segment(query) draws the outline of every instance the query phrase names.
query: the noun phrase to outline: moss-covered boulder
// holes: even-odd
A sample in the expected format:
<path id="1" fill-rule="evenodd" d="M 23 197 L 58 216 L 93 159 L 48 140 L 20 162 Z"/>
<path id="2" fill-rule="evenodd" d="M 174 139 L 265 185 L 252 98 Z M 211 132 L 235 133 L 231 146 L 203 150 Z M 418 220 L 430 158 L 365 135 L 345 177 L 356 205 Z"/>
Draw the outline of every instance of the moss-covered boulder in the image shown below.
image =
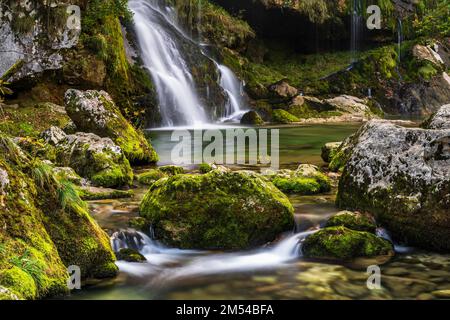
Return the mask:
<path id="1" fill-rule="evenodd" d="M 67 294 L 67 266 L 76 265 L 81 268 L 83 278 L 113 276 L 118 272 L 114 262 L 115 258 L 111 249 L 108 236 L 89 215 L 86 204 L 80 199 L 74 186 L 66 180 L 61 180 L 55 175 L 51 166 L 35 158 L 18 147 L 11 138 L 0 134 L 0 226 L 0 295 L 1 299 L 34 299 Z"/>
<path id="2" fill-rule="evenodd" d="M 181 166 L 168 165 L 166 166 L 159 167 L 159 171 L 167 175 L 173 176 L 172 175 L 182 174 L 185 172 L 184 168 L 180 167 Z"/>
<path id="3" fill-rule="evenodd" d="M 255 111 L 250 111 L 246 113 L 245 113 L 241 119 L 240 123 L 244 125 L 246 125 L 259 126 L 264 125 L 264 121 L 259 114 Z"/>
<path id="4" fill-rule="evenodd" d="M 324 162 L 328 163 L 332 162 L 331 161 L 334 157 L 342 142 L 329 142 L 331 143 L 326 143 L 322 148 L 321 152 L 321 156 Z"/>
<path id="5" fill-rule="evenodd" d="M 178 166 L 168 165 L 169 166 L 164 166 L 160 167 L 157 169 L 151 169 L 144 172 L 138 175 L 137 178 L 138 182 L 145 185 L 151 185 L 155 182 L 162 178 L 179 174 L 183 174 L 185 172 L 183 168 Z"/>
<path id="6" fill-rule="evenodd" d="M 72 135 L 66 135 L 60 128 L 53 127 L 43 133 L 42 137 L 49 143 L 55 146 L 56 150 L 56 163 L 61 166 L 73 168 L 79 175 L 90 180 L 95 186 L 110 187 L 118 187 L 126 185 L 131 185 L 133 180 L 133 173 L 128 160 L 120 148 L 109 138 L 103 138 L 91 133 L 79 133 Z"/>
<path id="7" fill-rule="evenodd" d="M 123 116 L 107 92 L 101 91 L 82 91 L 71 89 L 65 93 L 65 104 L 67 113 L 73 121 L 78 129 L 85 132 L 91 132 L 101 137 L 107 137 L 112 139 L 123 151 L 128 160 L 133 164 L 143 164 L 154 163 L 158 161 L 158 156 L 144 135 L 135 129 Z"/>
<path id="8" fill-rule="evenodd" d="M 209 173 L 210 171 L 214 170 L 213 165 L 211 165 L 207 163 L 203 163 L 198 166 L 198 168 L 199 172 L 203 174 Z"/>
<path id="9" fill-rule="evenodd" d="M 328 227 L 339 226 L 343 226 L 352 230 L 369 232 L 374 233 L 376 232 L 377 226 L 373 218 L 363 214 L 357 212 L 345 211 L 341 211 L 332 217 L 327 221 L 325 226 Z"/>
<path id="10" fill-rule="evenodd" d="M 386 227 L 391 232 L 393 237 L 415 246 L 446 252 L 450 251 L 450 130 L 446 129 L 429 130 L 417 128 L 406 128 L 395 125 L 388 121 L 370 121 L 359 130 L 354 137 L 351 156 L 347 162 L 340 181 L 337 197 L 337 205 L 343 209 L 363 211 L 372 213 L 376 218 L 378 223 Z"/>
<path id="11" fill-rule="evenodd" d="M 302 251 L 304 256 L 310 258 L 345 260 L 362 257 L 373 257 L 387 255 L 394 255 L 393 246 L 389 241 L 382 239 L 371 233 L 352 230 L 342 226 L 336 226 L 323 229 L 307 237 L 302 244 Z"/>
<path id="12" fill-rule="evenodd" d="M 273 110 L 272 117 L 272 122 L 282 124 L 287 124 L 300 121 L 297 117 L 282 109 L 275 109 L 277 110 Z"/>
<path id="13" fill-rule="evenodd" d="M 293 208 L 287 197 L 283 194 L 270 182 L 260 175 L 247 171 L 233 172 L 221 170 L 215 170 L 203 175 L 178 175 L 158 181 L 152 185 L 141 203 L 140 210 L 141 216 L 146 218 L 152 224 L 155 231 L 156 238 L 169 245 L 181 248 L 212 249 L 241 249 L 261 245 L 274 240 L 281 233 L 292 229 L 294 225 L 293 214 Z"/>
<path id="14" fill-rule="evenodd" d="M 285 193 L 292 193 L 304 195 L 311 195 L 328 192 L 331 190 L 331 183 L 329 178 L 319 170 L 317 166 L 306 164 L 304 164 L 299 166 L 296 171 L 290 170 L 281 170 L 274 172 L 267 172 L 266 174 L 278 189 Z"/>

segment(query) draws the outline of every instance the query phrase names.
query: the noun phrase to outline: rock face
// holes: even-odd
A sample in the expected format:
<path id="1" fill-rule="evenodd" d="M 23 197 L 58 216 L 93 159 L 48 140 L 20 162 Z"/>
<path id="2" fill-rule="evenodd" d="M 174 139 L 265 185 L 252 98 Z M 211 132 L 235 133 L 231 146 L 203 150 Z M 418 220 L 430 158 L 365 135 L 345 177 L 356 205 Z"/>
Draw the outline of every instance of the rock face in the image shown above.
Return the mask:
<path id="1" fill-rule="evenodd" d="M 78 197 L 71 184 L 54 176 L 51 167 L 40 161 L 35 159 L 18 147 L 11 138 L 0 134 L 0 223 L 2 227 L 0 231 L 0 299 L 36 299 L 68 293 L 67 282 L 67 266 L 76 265 L 80 267 L 83 278 L 115 276 L 117 269 L 114 263 L 115 258 L 110 246 L 109 237 L 88 214 L 87 205 Z"/>
<path id="2" fill-rule="evenodd" d="M 123 151 L 130 163 L 135 164 L 142 164 L 153 163 L 158 160 L 158 156 L 143 134 L 135 130 L 127 120 L 123 116 L 107 92 L 101 91 L 82 91 L 71 89 L 66 92 L 65 97 L 66 109 L 68 114 L 75 124 L 78 130 L 94 133 L 101 137 L 107 137 L 112 139 Z"/>
<path id="3" fill-rule="evenodd" d="M 343 173 L 339 186 L 337 201 L 338 206 L 344 208 L 367 211 L 376 215 L 377 221 L 388 228 L 398 240 L 406 240 L 409 244 L 441 251 L 450 251 L 450 245 L 450 181 L 450 130 L 429 130 L 400 127 L 386 121 L 371 121 L 361 128 L 354 137 L 352 151 Z"/>
<path id="4" fill-rule="evenodd" d="M 342 95 L 325 101 L 330 105 L 336 110 L 351 114 L 365 115 L 371 113 L 370 108 L 366 105 L 366 101 L 353 96 L 346 95 Z"/>
<path id="5" fill-rule="evenodd" d="M 12 6 L 0 5 L 0 76 L 2 75 L 21 59 L 24 62 L 20 69 L 14 74 L 13 78 L 6 79 L 12 81 L 19 80 L 28 76 L 32 76 L 47 70 L 51 70 L 60 69 L 63 64 L 63 57 L 61 54 L 61 49 L 68 49 L 74 47 L 77 43 L 80 30 L 76 28 L 68 29 L 67 19 L 57 19 L 65 16 L 65 12 L 68 8 L 69 4 L 62 4 L 55 6 L 44 7 L 43 1 L 15 1 Z M 47 15 L 55 18 L 50 23 L 46 17 Z"/>
<path id="6" fill-rule="evenodd" d="M 269 87 L 269 90 L 275 97 L 280 98 L 291 98 L 295 97 L 298 93 L 297 89 L 289 85 L 289 84 L 286 80 L 282 80 L 274 84 Z"/>
<path id="7" fill-rule="evenodd" d="M 450 129 L 450 104 L 449 104 L 442 106 L 434 115 L 430 117 L 430 119 L 425 122 L 424 126 L 428 129 Z"/>
<path id="8" fill-rule="evenodd" d="M 141 216 L 147 219 L 153 226 L 157 238 L 169 245 L 182 248 L 211 249 L 242 249 L 261 245 L 274 240 L 281 233 L 292 229 L 294 225 L 293 214 L 293 208 L 287 197 L 283 194 L 270 182 L 260 175 L 250 172 L 231 172 L 218 169 L 203 175 L 178 175 L 158 181 L 152 185 L 143 200 L 140 208 Z"/>
<path id="9" fill-rule="evenodd" d="M 79 133 L 71 135 L 67 135 L 60 129 L 56 127 L 52 127 L 41 135 L 47 142 L 56 147 L 56 161 L 60 166 L 67 167 L 72 167 L 79 175 L 92 181 L 95 185 L 105 187 L 116 187 L 126 185 L 131 185 L 133 178 L 133 173 L 131 168 L 129 162 L 120 148 L 109 138 L 102 138 L 91 133 Z"/>

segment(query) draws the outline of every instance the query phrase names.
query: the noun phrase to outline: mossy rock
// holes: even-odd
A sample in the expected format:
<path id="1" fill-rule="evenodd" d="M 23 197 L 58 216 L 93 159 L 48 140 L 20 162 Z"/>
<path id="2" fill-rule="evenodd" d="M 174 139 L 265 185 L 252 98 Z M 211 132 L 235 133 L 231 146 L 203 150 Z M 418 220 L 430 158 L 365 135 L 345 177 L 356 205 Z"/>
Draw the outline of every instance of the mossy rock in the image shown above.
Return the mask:
<path id="1" fill-rule="evenodd" d="M 159 167 L 159 170 L 163 173 L 171 176 L 185 173 L 185 172 L 184 168 L 177 166 L 171 165 L 167 165 L 169 166 L 165 166 Z"/>
<path id="2" fill-rule="evenodd" d="M 112 139 L 123 151 L 128 160 L 133 164 L 146 164 L 158 162 L 158 157 L 155 151 L 146 138 L 143 133 L 136 130 L 123 116 L 107 92 L 101 91 L 87 91 L 83 92 L 78 90 L 71 89 L 66 92 L 65 97 L 66 109 L 68 114 L 79 130 L 94 133 L 102 137 L 107 137 Z"/>
<path id="3" fill-rule="evenodd" d="M 198 169 L 200 173 L 205 174 L 213 170 L 213 168 L 210 164 L 204 163 L 199 165 Z"/>
<path id="4" fill-rule="evenodd" d="M 164 243 L 171 246 L 182 248 L 237 250 L 261 245 L 274 240 L 281 233 L 292 229 L 294 225 L 293 214 L 293 208 L 287 197 L 283 194 L 270 182 L 262 176 L 255 173 L 244 171 L 234 172 L 215 170 L 203 175 L 178 175 L 159 180 L 150 187 L 141 204 L 140 209 L 141 216 L 147 219 L 154 228 L 156 237 Z"/>
<path id="5" fill-rule="evenodd" d="M 349 211 L 341 211 L 327 221 L 325 226 L 328 227 L 339 226 L 343 226 L 353 230 L 359 231 L 363 231 L 373 233 L 375 233 L 377 226 L 374 219 L 362 214 Z"/>
<path id="6" fill-rule="evenodd" d="M 132 198 L 134 195 L 134 190 L 120 190 L 104 188 L 86 187 L 79 188 L 79 193 L 82 200 L 90 201 L 110 199 L 119 199 Z"/>
<path id="7" fill-rule="evenodd" d="M 17 298 L 35 299 L 68 294 L 67 281 L 67 265 L 80 265 L 83 278 L 92 277 L 114 276 L 117 272 L 108 236 L 89 215 L 86 204 L 81 200 L 73 184 L 56 176 L 51 165 L 33 157 L 18 147 L 11 138 L 0 134 L 0 203 L 2 207 L 0 214 L 0 223 L 3 227 L 0 231 L 0 287 L 3 288 L 0 293 L 2 299 Z"/>
<path id="8" fill-rule="evenodd" d="M 282 109 L 276 109 L 278 110 L 274 110 L 272 114 L 272 122 L 282 124 L 287 124 L 301 121 L 297 118 L 297 117 Z"/>
<path id="9" fill-rule="evenodd" d="M 349 260 L 362 257 L 373 257 L 391 255 L 394 253 L 392 244 L 388 241 L 378 237 L 371 233 L 352 230 L 342 226 L 336 226 L 323 229 L 311 235 L 304 240 L 302 247 L 302 251 L 305 257 L 310 258 L 317 258 L 343 260 Z"/>
<path id="10" fill-rule="evenodd" d="M 150 229 L 150 225 L 146 219 L 142 217 L 134 217 L 129 220 L 128 225 L 132 228 L 136 230 L 146 232 Z"/>
<path id="11" fill-rule="evenodd" d="M 37 287 L 33 277 L 21 269 L 15 266 L 10 269 L 0 271 L 0 284 L 3 286 L 8 287 L 11 292 L 24 299 L 34 299 L 37 295 Z"/>
<path id="12" fill-rule="evenodd" d="M 331 161 L 335 156 L 337 151 L 342 143 L 343 142 L 329 142 L 331 143 L 326 143 L 322 148 L 321 157 L 325 163 L 330 163 Z"/>
<path id="13" fill-rule="evenodd" d="M 157 169 L 152 169 L 138 175 L 137 178 L 138 182 L 145 185 L 151 185 L 155 182 L 167 176 L 166 174 L 161 171 Z"/>
<path id="14" fill-rule="evenodd" d="M 259 126 L 264 125 L 264 121 L 259 114 L 255 111 L 250 111 L 246 113 L 245 113 L 240 122 L 240 123 L 244 125 L 248 125 Z"/>
<path id="15" fill-rule="evenodd" d="M 282 191 L 282 192 L 290 194 L 311 195 L 328 192 L 331 190 L 331 183 L 328 177 L 320 171 L 318 167 L 311 165 L 305 164 L 300 166 L 296 171 L 288 170 L 281 170 L 270 175 L 269 177 L 276 187 Z"/>
<path id="16" fill-rule="evenodd" d="M 121 260 L 129 262 L 144 262 L 148 260 L 141 254 L 137 251 L 133 249 L 126 248 L 122 248 L 116 255 L 118 260 Z"/>
<path id="17" fill-rule="evenodd" d="M 91 180 L 94 185 L 109 188 L 131 185 L 133 181 L 133 172 L 130 165 L 121 148 L 114 144 L 112 140 L 108 138 L 103 138 L 91 133 L 78 133 L 74 135 L 66 135 L 60 128 L 53 127 L 41 134 L 48 143 L 56 146 L 56 163 L 60 166 L 73 168 L 79 175 L 87 179 Z"/>

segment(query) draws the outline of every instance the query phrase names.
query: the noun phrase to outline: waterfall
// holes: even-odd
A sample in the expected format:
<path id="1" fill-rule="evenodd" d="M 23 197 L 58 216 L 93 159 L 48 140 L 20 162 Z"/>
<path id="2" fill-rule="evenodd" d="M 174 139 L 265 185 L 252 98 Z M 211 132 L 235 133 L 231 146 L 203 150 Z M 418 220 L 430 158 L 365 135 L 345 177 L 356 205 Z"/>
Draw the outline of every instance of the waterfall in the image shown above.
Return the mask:
<path id="1" fill-rule="evenodd" d="M 149 70 L 156 88 L 163 127 L 184 126 L 201 126 L 217 119 L 211 119 L 198 94 L 195 81 L 187 63 L 184 43 L 195 46 L 197 53 L 214 63 L 220 76 L 220 85 L 227 100 L 225 106 L 215 106 L 221 109 L 225 109 L 221 122 L 230 120 L 235 121 L 239 120 L 243 113 L 241 110 L 244 105 L 240 82 L 230 69 L 219 64 L 203 51 L 201 43 L 201 30 L 200 25 L 197 26 L 198 32 L 198 43 L 189 37 L 178 25 L 174 9 L 161 0 L 129 0 L 129 7 L 134 15 L 135 30 L 144 66 Z M 199 3 L 197 22 L 201 24 L 201 3 Z M 210 88 L 206 87 L 206 99 L 209 100 L 208 93 Z"/>
<path id="2" fill-rule="evenodd" d="M 133 12 L 136 32 L 144 65 L 151 73 L 157 91 L 163 126 L 190 125 L 200 125 L 209 121 L 205 109 L 197 95 L 193 78 L 188 68 L 182 52 L 174 38 L 173 33 L 180 35 L 180 30 L 176 27 L 174 9 L 162 5 L 156 0 L 129 0 L 129 8 Z"/>
<path id="3" fill-rule="evenodd" d="M 227 96 L 227 99 L 225 111 L 225 116 L 221 120 L 221 122 L 234 121 L 240 120 L 246 111 L 243 91 L 243 87 L 242 83 L 229 68 L 223 65 L 217 65 L 218 69 L 220 72 L 220 85 L 224 90 Z"/>
<path id="4" fill-rule="evenodd" d="M 401 62 L 401 47 L 403 40 L 403 33 L 402 20 L 399 18 L 398 17 L 397 24 L 397 38 L 398 56 L 398 61 Z"/>
<path id="5" fill-rule="evenodd" d="M 361 37 L 363 21 L 362 12 L 362 5 L 361 0 L 353 0 L 352 8 L 351 25 L 351 43 L 352 63 L 357 62 L 359 48 L 359 44 Z"/>

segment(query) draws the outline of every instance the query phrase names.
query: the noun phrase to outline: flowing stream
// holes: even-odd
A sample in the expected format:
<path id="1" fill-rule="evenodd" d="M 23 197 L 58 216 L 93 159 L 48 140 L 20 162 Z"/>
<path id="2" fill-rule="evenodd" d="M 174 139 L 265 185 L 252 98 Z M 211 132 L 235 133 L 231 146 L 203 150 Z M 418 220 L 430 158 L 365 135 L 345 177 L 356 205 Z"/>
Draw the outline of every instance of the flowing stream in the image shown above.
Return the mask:
<path id="1" fill-rule="evenodd" d="M 204 53 L 201 44 L 197 43 L 186 34 L 178 24 L 175 10 L 163 1 L 155 0 L 129 0 L 129 7 L 134 15 L 135 29 L 144 65 L 151 74 L 157 91 L 163 127 L 184 126 L 200 127 L 205 124 L 218 121 L 239 121 L 243 113 L 241 109 L 245 109 L 240 82 L 230 69 L 218 63 Z M 212 60 L 217 67 L 217 71 L 220 76 L 220 85 L 224 91 L 226 99 L 225 112 L 222 119 L 212 119 L 211 114 L 201 100 L 198 94 L 196 84 L 183 50 L 183 42 L 196 47 L 196 54 L 204 55 L 208 59 Z"/>

